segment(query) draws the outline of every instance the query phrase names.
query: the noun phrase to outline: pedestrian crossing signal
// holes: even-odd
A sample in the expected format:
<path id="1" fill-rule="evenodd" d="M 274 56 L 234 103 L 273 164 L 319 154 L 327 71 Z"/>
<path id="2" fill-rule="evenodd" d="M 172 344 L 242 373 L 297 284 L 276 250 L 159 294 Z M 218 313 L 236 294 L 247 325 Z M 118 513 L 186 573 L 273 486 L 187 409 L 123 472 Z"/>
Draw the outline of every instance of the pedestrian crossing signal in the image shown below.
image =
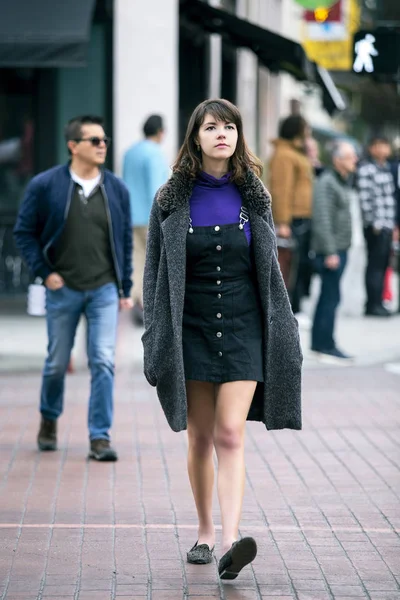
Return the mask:
<path id="1" fill-rule="evenodd" d="M 387 28 L 383 28 L 373 31 L 358 31 L 354 37 L 353 72 L 362 75 L 382 75 L 395 76 L 398 74 L 400 62 L 400 32 L 395 31 Z"/>

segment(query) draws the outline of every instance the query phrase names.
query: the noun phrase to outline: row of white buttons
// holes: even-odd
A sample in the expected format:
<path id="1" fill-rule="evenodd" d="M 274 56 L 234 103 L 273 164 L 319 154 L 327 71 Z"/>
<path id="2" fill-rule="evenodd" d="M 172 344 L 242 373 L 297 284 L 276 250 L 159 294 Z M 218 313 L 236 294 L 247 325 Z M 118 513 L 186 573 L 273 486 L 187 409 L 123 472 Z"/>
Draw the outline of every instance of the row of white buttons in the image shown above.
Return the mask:
<path id="1" fill-rule="evenodd" d="M 222 250 L 222 246 L 217 244 L 216 248 L 217 252 Z M 217 332 L 216 335 L 218 338 L 222 338 L 222 332 Z M 223 318 L 221 313 L 217 313 L 217 318 L 219 319 Z M 220 229 L 219 225 L 214 227 L 215 231 L 218 232 Z M 216 269 L 219 273 L 221 271 L 221 267 L 217 265 Z M 217 356 L 221 357 L 223 356 L 223 352 L 219 351 Z M 222 295 L 218 293 L 217 297 L 221 300 Z M 221 281 L 217 279 L 217 285 L 221 285 Z"/>

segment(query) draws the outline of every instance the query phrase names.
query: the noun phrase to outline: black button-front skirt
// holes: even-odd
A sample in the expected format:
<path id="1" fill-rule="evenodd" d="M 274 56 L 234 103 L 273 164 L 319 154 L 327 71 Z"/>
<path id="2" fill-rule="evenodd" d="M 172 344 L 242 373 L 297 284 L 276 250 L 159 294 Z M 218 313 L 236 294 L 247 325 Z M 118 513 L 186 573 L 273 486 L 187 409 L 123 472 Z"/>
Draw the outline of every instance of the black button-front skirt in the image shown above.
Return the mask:
<path id="1" fill-rule="evenodd" d="M 206 227 L 196 227 L 187 234 L 187 254 L 186 287 L 183 321 L 183 353 L 186 379 L 220 383 L 242 380 L 264 381 L 263 356 L 263 329 L 262 312 L 258 294 L 252 249 L 248 244 L 244 230 L 237 224 Z"/>

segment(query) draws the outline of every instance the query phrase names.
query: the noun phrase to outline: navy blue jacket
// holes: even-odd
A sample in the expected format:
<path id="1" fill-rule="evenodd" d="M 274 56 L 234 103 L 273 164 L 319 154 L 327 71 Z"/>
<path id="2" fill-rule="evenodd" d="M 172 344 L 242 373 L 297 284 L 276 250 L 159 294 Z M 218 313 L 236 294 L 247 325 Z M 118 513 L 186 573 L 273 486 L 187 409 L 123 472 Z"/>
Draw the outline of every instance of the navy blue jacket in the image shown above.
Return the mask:
<path id="1" fill-rule="evenodd" d="M 16 243 L 23 257 L 34 276 L 45 280 L 54 270 L 51 263 L 51 252 L 63 229 L 66 221 L 74 187 L 74 183 L 70 176 L 69 165 L 60 165 L 34 176 L 27 187 L 14 230 Z M 106 169 L 101 186 L 106 205 L 110 228 L 110 241 L 120 296 L 129 297 L 132 284 L 132 230 L 129 193 L 123 182 Z"/>

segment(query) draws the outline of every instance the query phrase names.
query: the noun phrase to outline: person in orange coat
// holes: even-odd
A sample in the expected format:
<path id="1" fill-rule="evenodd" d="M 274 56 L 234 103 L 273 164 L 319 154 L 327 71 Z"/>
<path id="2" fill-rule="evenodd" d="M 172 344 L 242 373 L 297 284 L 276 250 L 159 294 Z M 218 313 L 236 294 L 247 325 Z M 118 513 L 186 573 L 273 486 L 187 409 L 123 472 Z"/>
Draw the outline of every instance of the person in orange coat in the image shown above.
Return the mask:
<path id="1" fill-rule="evenodd" d="M 292 281 L 288 277 L 288 271 L 285 259 L 287 255 L 283 247 L 279 252 L 279 258 L 282 270 L 291 300 L 292 309 L 295 314 L 301 312 L 301 299 L 306 295 L 310 276 L 311 264 L 309 257 L 311 234 L 311 225 L 313 182 L 314 177 L 311 163 L 305 152 L 305 144 L 309 127 L 304 118 L 299 115 L 291 115 L 280 124 L 279 137 L 273 143 L 275 147 L 269 166 L 269 187 L 272 197 L 272 210 L 278 239 L 287 240 L 293 239 L 296 244 L 296 255 L 297 269 Z"/>

